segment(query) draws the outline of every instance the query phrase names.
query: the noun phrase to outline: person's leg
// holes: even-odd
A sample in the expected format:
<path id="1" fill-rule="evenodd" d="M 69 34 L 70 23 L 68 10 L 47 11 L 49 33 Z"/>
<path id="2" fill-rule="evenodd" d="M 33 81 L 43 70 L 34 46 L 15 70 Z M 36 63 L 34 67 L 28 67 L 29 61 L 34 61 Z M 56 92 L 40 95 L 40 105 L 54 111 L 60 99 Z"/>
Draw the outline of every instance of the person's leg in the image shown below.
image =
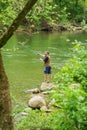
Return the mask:
<path id="1" fill-rule="evenodd" d="M 44 82 L 48 81 L 47 80 L 47 74 L 44 73 Z"/>
<path id="2" fill-rule="evenodd" d="M 51 78 L 51 67 L 49 65 L 48 69 L 47 80 L 48 84 L 50 82 Z"/>
<path id="3" fill-rule="evenodd" d="M 47 83 L 49 83 L 51 79 L 51 74 L 47 74 Z"/>
<path id="4" fill-rule="evenodd" d="M 47 67 L 45 67 L 44 70 L 44 82 L 48 81 L 47 80 Z"/>

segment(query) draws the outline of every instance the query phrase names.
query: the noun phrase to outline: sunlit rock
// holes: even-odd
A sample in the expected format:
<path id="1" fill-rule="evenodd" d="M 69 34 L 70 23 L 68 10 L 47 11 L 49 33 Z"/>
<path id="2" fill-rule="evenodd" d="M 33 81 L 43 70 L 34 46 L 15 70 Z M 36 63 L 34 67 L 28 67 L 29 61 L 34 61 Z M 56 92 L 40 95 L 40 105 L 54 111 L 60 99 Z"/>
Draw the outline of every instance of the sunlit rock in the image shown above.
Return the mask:
<path id="1" fill-rule="evenodd" d="M 47 107 L 45 106 L 43 106 L 39 109 L 42 111 L 48 111 Z"/>
<path id="2" fill-rule="evenodd" d="M 49 102 L 48 107 L 49 107 L 54 105 L 55 101 L 55 99 L 53 99 Z"/>
<path id="3" fill-rule="evenodd" d="M 25 91 L 25 93 L 39 93 L 40 92 L 39 88 L 33 88 L 35 89 L 30 89 Z"/>
<path id="4" fill-rule="evenodd" d="M 78 83 L 74 83 L 76 84 L 72 84 L 71 83 L 70 88 L 75 88 L 80 86 L 80 84 Z"/>
<path id="5" fill-rule="evenodd" d="M 42 106 L 46 106 L 46 103 L 44 98 L 38 95 L 33 97 L 29 100 L 28 106 L 29 104 L 29 107 L 34 108 L 41 108 Z"/>
<path id="6" fill-rule="evenodd" d="M 54 88 L 55 88 L 59 87 L 51 83 L 42 82 L 40 89 L 41 91 L 45 91 L 50 90 Z"/>

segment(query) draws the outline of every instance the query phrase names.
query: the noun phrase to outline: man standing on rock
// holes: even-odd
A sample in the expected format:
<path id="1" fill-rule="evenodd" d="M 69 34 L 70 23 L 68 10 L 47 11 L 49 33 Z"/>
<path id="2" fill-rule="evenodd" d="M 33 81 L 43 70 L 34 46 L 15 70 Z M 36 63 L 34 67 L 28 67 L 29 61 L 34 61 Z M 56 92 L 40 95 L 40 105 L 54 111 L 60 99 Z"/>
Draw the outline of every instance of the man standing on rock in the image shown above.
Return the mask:
<path id="1" fill-rule="evenodd" d="M 51 78 L 51 67 L 50 60 L 50 56 L 48 50 L 47 52 L 46 50 L 45 55 L 43 55 L 39 53 L 37 54 L 41 57 L 40 60 L 44 62 L 44 67 L 45 65 L 44 72 L 44 82 L 45 82 L 49 83 Z"/>

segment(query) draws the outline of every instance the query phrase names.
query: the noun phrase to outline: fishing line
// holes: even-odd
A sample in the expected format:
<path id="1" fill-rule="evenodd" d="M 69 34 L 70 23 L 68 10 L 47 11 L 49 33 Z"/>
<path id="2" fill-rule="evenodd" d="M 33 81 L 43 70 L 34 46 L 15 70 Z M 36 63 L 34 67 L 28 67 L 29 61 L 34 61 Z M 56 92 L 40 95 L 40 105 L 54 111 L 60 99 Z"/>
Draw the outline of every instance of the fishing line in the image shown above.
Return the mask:
<path id="1" fill-rule="evenodd" d="M 32 48 L 29 44 L 30 39 L 27 39 L 26 41 L 26 38 L 24 42 L 18 42 L 19 44 L 23 46 L 27 44 L 28 45 L 24 47 L 27 47 L 34 55 L 38 55 L 39 52 L 37 50 L 33 49 Z"/>

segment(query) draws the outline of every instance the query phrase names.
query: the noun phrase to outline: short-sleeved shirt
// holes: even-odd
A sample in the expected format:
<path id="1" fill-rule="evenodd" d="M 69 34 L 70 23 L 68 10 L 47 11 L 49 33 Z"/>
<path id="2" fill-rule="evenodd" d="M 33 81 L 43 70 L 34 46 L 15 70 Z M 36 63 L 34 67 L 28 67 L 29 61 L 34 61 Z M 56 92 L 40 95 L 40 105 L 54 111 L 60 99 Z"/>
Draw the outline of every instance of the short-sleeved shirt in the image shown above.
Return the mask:
<path id="1" fill-rule="evenodd" d="M 47 63 L 49 58 L 46 56 L 45 55 L 44 62 Z"/>
<path id="2" fill-rule="evenodd" d="M 45 64 L 45 66 L 50 66 L 50 57 L 49 56 L 45 56 L 45 58 L 43 60 Z"/>

